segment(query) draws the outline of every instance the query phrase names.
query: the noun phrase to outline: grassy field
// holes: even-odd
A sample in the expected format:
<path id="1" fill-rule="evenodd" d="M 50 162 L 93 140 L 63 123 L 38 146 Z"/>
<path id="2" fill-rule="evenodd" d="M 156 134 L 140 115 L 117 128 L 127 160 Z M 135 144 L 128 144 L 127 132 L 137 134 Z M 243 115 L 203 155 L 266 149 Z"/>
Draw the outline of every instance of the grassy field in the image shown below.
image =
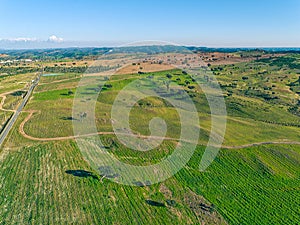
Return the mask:
<path id="1" fill-rule="evenodd" d="M 0 131 L 4 128 L 4 124 L 5 125 L 7 121 L 10 117 L 12 114 L 12 112 L 2 111 L 0 111 Z"/>
<path id="2" fill-rule="evenodd" d="M 4 102 L 3 107 L 4 109 L 13 110 L 17 108 L 21 101 L 22 101 L 23 97 L 26 93 L 25 91 L 16 91 L 11 93 L 7 95 L 6 94 L 6 98 Z"/>
<path id="3" fill-rule="evenodd" d="M 120 185 L 100 176 L 84 159 L 74 140 L 68 136 L 73 136 L 72 121 L 80 117 L 72 118 L 72 108 L 73 100 L 81 74 L 68 72 L 53 76 L 42 76 L 40 82 L 2 147 L 0 153 L 0 224 L 238 224 L 299 224 L 300 191 L 299 187 L 300 169 L 300 146 L 287 144 L 266 145 L 238 148 L 242 145 L 262 142 L 281 141 L 300 141 L 300 128 L 298 82 L 300 71 L 298 67 L 299 55 L 292 54 L 274 58 L 267 58 L 241 63 L 211 66 L 212 71 L 219 80 L 224 93 L 227 110 L 227 128 L 222 149 L 215 160 L 205 172 L 200 172 L 198 167 L 208 139 L 211 127 L 210 109 L 204 94 L 189 75 L 176 70 L 112 76 L 96 101 L 96 125 L 99 132 L 112 131 L 110 116 L 112 105 L 119 91 L 132 81 L 137 79 L 144 84 L 160 83 L 160 91 L 164 94 L 172 93 L 176 97 L 180 97 L 180 92 L 173 86 L 167 87 L 166 80 L 178 85 L 189 94 L 198 111 L 201 130 L 198 147 L 188 164 L 173 177 L 163 182 L 149 186 L 135 187 Z M 131 110 L 130 119 L 131 128 L 135 134 L 150 135 L 149 123 L 153 117 L 163 118 L 168 126 L 167 136 L 175 139 L 179 138 L 181 128 L 178 114 L 173 106 L 161 98 L 155 97 L 148 97 L 137 102 Z M 133 151 L 123 146 L 113 134 L 100 135 L 108 151 L 120 160 L 133 165 L 148 165 L 157 163 L 171 154 L 177 142 L 176 140 L 164 140 L 161 146 L 146 152 Z M 22 74 L 1 78 L 0 93 L 20 91 L 33 75 Z M 13 109 L 20 96 L 12 94 L 5 94 L 6 98 L 3 107 Z M 99 90 L 99 85 L 95 84 L 85 93 L 87 99 Z M 0 122 L 4 123 L 11 112 L 0 111 Z M 20 132 L 22 121 L 28 119 L 23 128 L 25 133 L 37 140 L 24 137 Z M 191 129 L 200 125 L 189 121 Z M 65 140 L 47 140 L 45 139 L 65 137 Z M 99 76 L 99 81 L 105 81 L 105 76 Z M 69 62 L 69 67 L 77 65 Z M 83 60 L 79 65 L 85 65 Z M 238 147 L 233 150 L 228 147 Z"/>
<path id="4" fill-rule="evenodd" d="M 23 74 L 4 76 L 0 76 L 0 94 L 13 91 L 19 90 L 30 85 L 31 81 L 31 80 L 35 78 L 36 74 L 31 73 L 29 74 Z"/>
<path id="5" fill-rule="evenodd" d="M 1 75 L 0 78 L 0 131 L 3 129 L 8 120 L 11 116 L 22 100 L 24 95 L 26 94 L 26 91 L 31 83 L 32 80 L 35 76 L 35 74 L 19 74 L 17 75 Z"/>
<path id="6" fill-rule="evenodd" d="M 121 224 L 140 223 L 163 224 L 171 222 L 174 224 L 193 224 L 201 220 L 211 223 L 226 224 L 215 211 L 201 214 L 193 211 L 185 202 L 189 196 L 194 197 L 198 196 L 174 179 L 169 180 L 162 184 L 149 187 L 138 187 L 122 186 L 106 180 L 101 181 L 99 176 L 87 166 L 73 141 L 54 142 L 20 149 L 12 152 L 2 160 L 0 177 L 2 182 L 0 195 L 1 199 L 0 222 L 4 225 L 7 221 L 11 224 L 28 224 L 32 223 L 53 224 L 68 224 L 72 223 L 81 224 Z M 206 200 L 199 196 L 199 203 L 208 204 Z M 172 206 L 167 204 L 167 200 L 173 200 Z"/>
<path id="7" fill-rule="evenodd" d="M 273 104 L 260 99 L 234 95 L 226 98 L 226 102 L 228 115 L 227 131 L 225 136 L 224 145 L 241 145 L 249 143 L 282 140 L 288 140 L 295 141 L 299 140 L 298 126 L 300 126 L 300 120 L 298 116 L 291 113 L 286 105 Z M 73 76 L 68 80 L 64 80 L 62 85 L 66 85 L 70 88 L 58 88 L 52 84 L 59 85 L 60 83 L 51 83 L 47 85 L 48 91 L 41 89 L 44 85 L 39 86 L 33 96 L 33 98 L 27 106 L 25 110 L 33 110 L 37 111 L 29 121 L 25 124 L 24 129 L 26 133 L 34 137 L 61 137 L 73 135 L 72 126 L 72 103 L 77 83 L 73 83 Z M 167 136 L 178 139 L 180 131 L 180 122 L 178 114 L 174 108 L 164 100 L 157 98 L 149 98 L 141 101 L 131 110 L 130 119 L 131 128 L 137 133 L 145 135 L 149 135 L 149 121 L 154 117 L 160 117 L 164 119 L 169 127 Z M 97 118 L 96 123 L 99 131 L 112 131 L 110 116 L 111 108 L 115 98 L 122 88 L 135 79 L 143 79 L 153 75 L 153 80 L 160 80 L 165 78 L 167 74 L 172 74 L 175 82 L 178 76 L 178 70 L 139 75 L 141 76 L 135 77 L 118 75 L 108 82 L 112 87 L 103 91 L 99 96 L 96 109 Z M 201 130 L 200 143 L 203 144 L 207 143 L 210 127 L 210 109 L 203 93 L 199 92 L 190 92 L 193 96 L 193 100 L 199 112 Z M 41 83 L 49 77 L 42 78 Z"/>
<path id="8" fill-rule="evenodd" d="M 220 212 L 230 224 L 296 224 L 299 220 L 299 204 L 300 200 L 299 191 L 299 176 L 300 148 L 297 146 L 264 146 L 235 150 L 227 150 L 221 151 L 218 157 L 207 171 L 203 173 L 199 173 L 197 169 L 199 157 L 194 157 L 187 167 L 176 176 L 178 180 L 185 180 L 185 184 L 192 188 L 198 194 L 202 195 L 217 206 Z"/>
<path id="9" fill-rule="evenodd" d="M 197 170 L 199 161 L 203 148 L 197 150 L 191 162 L 173 178 L 160 184 L 149 187 L 128 187 L 116 184 L 106 180 L 101 180 L 96 171 L 92 171 L 83 160 L 73 141 L 63 141 L 44 144 L 35 144 L 31 147 L 14 150 L 2 160 L 0 177 L 2 181 L 0 218 L 4 218 L 1 222 L 9 221 L 13 224 L 43 223 L 76 223 L 80 224 L 93 223 L 114 223 L 118 224 L 139 223 L 148 223 L 159 224 L 172 222 L 172 224 L 191 224 L 205 221 L 209 224 L 221 224 L 223 220 L 216 214 L 216 210 L 221 213 L 229 224 L 292 224 L 296 222 L 299 214 L 298 204 L 299 200 L 299 160 L 300 148 L 292 146 L 280 146 L 256 147 L 238 150 L 223 150 L 205 173 L 201 173 Z M 166 200 L 172 200 L 176 202 L 176 206 L 169 206 Z M 130 157 L 119 149 L 121 155 Z M 203 204 L 208 207 L 208 213 L 203 208 Z M 93 173 L 80 172 L 82 170 Z"/>

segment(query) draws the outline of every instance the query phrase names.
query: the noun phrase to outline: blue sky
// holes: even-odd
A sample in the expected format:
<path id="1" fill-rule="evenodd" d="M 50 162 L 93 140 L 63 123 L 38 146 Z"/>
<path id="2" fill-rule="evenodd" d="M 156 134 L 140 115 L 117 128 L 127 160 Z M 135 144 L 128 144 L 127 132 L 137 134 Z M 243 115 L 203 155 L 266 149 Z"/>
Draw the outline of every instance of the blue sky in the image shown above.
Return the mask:
<path id="1" fill-rule="evenodd" d="M 50 36 L 55 35 L 51 40 L 55 42 L 71 43 L 96 43 L 100 45 L 116 45 L 127 42 L 147 40 L 163 40 L 188 45 L 237 47 L 260 46 L 289 46 L 300 47 L 300 0 L 215 0 L 203 1 L 199 0 L 169 1 L 156 0 L 148 1 L 87 0 L 23 0 L 0 0 L 0 39 L 14 40 L 18 38 L 29 38 L 33 40 L 44 41 L 48 40 Z"/>

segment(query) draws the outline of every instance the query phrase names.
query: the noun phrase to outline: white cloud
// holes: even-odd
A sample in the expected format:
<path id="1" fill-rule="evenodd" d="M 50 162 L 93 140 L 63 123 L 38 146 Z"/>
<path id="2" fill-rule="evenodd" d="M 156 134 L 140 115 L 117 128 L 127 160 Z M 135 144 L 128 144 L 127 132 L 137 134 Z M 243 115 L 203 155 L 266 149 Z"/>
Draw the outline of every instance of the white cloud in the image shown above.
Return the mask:
<path id="1" fill-rule="evenodd" d="M 55 36 L 56 35 L 53 35 L 49 37 L 48 40 L 48 41 L 53 42 L 63 42 L 64 41 L 63 38 Z"/>
<path id="2" fill-rule="evenodd" d="M 0 41 L 4 41 L 15 42 L 33 42 L 39 40 L 36 38 L 29 38 L 23 37 L 19 37 L 17 38 L 13 38 L 1 39 L 0 37 Z"/>
<path id="3" fill-rule="evenodd" d="M 27 38 L 22 37 L 18 38 L 10 39 L 13 41 L 22 41 L 26 42 L 31 41 L 37 41 L 37 38 Z"/>
<path id="4" fill-rule="evenodd" d="M 64 41 L 64 39 L 60 37 L 58 37 L 54 35 L 50 36 L 47 40 L 45 40 L 34 38 L 23 37 L 9 38 L 0 38 L 0 41 L 9 42 L 17 42 L 19 43 L 26 42 L 24 43 L 29 42 L 47 42 L 60 43 Z"/>

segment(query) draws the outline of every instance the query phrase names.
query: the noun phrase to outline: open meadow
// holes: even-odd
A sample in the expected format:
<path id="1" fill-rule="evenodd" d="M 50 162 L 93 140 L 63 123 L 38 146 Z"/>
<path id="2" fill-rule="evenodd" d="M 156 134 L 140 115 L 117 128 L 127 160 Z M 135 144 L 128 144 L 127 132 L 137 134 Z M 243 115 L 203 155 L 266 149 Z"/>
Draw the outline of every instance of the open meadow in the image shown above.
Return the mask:
<path id="1" fill-rule="evenodd" d="M 197 109 L 200 125 L 188 120 L 191 130 L 200 126 L 200 135 L 196 150 L 191 159 L 176 175 L 158 184 L 143 184 L 136 186 L 127 186 L 115 183 L 101 174 L 86 162 L 74 139 L 73 120 L 85 120 L 79 115 L 72 115 L 72 105 L 79 81 L 84 76 L 96 76 L 92 74 L 83 74 L 82 69 L 91 64 L 91 59 L 48 60 L 45 64 L 45 71 L 26 106 L 21 113 L 0 150 L 0 224 L 211 224 L 299 224 L 300 182 L 300 55 L 293 53 L 279 54 L 259 53 L 255 52 L 235 53 L 196 53 L 208 64 L 211 71 L 220 83 L 227 109 L 227 126 L 222 148 L 216 158 L 206 171 L 200 172 L 198 167 L 210 134 L 211 126 L 211 114 L 209 105 L 204 93 L 190 75 L 184 71 L 165 65 L 146 63 L 135 62 L 123 68 L 109 79 L 104 75 L 97 76 L 98 81 L 106 81 L 103 87 L 96 86 L 85 91 L 87 99 L 102 88 L 95 105 L 95 122 L 98 133 L 108 152 L 123 162 L 134 165 L 148 165 L 156 163 L 172 154 L 180 135 L 181 126 L 178 111 L 169 103 L 160 97 L 149 97 L 138 101 L 130 111 L 130 127 L 135 135 L 150 136 L 149 123 L 153 117 L 163 118 L 167 125 L 166 138 L 159 147 L 147 152 L 134 151 L 124 146 L 117 138 L 113 131 L 110 112 L 115 99 L 120 91 L 129 83 L 136 80 L 146 85 L 154 83 L 159 85 L 160 92 L 166 95 L 171 92 L 175 98 L 180 98 L 181 93 L 177 86 L 181 87 L 191 98 Z M 34 72 L 0 76 L 0 130 L 5 124 L 20 102 L 30 83 L 38 71 Z M 184 55 L 176 55 L 188 64 L 195 59 Z M 214 83 L 209 77 L 205 77 L 208 83 Z M 159 56 L 167 62 L 168 57 Z M 109 68 L 118 68 L 108 63 Z"/>

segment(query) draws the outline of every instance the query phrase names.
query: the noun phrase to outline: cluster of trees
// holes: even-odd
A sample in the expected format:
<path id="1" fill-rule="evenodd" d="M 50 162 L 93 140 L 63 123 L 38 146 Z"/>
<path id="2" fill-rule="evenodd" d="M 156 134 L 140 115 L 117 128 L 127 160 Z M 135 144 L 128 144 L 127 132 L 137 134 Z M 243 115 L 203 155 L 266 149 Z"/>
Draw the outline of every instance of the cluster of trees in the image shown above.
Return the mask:
<path id="1" fill-rule="evenodd" d="M 0 54 L 1 53 L 6 55 L 5 59 L 8 60 L 21 59 L 25 59 L 29 58 L 35 60 L 56 60 L 70 58 L 74 58 L 79 60 L 82 59 L 87 58 L 96 57 L 110 50 L 110 48 L 68 48 L 66 49 L 51 49 L 29 50 L 1 50 Z"/>
<path id="2" fill-rule="evenodd" d="M 287 66 L 288 67 L 291 69 L 300 69 L 300 65 L 298 62 L 297 64 L 297 59 L 293 57 L 288 57 L 284 56 L 282 57 L 274 58 L 270 57 L 272 58 L 261 59 L 257 61 L 269 64 L 271 66 L 276 66 L 280 68 Z"/>
<path id="3" fill-rule="evenodd" d="M 84 73 L 87 69 L 87 67 L 86 66 L 74 67 L 64 67 L 58 66 L 52 67 L 46 66 L 44 69 L 45 72 L 50 73 Z"/>
<path id="4" fill-rule="evenodd" d="M 279 97 L 273 94 L 275 94 L 275 92 L 274 92 L 271 94 L 264 92 L 260 90 L 259 90 L 248 89 L 244 91 L 244 94 L 247 96 L 262 98 L 267 101 L 274 100 L 280 99 L 279 98 Z"/>
<path id="5" fill-rule="evenodd" d="M 36 67 L 0 67 L 0 74 L 15 75 L 17 74 L 30 73 L 38 72 L 40 69 Z"/>
<path id="6" fill-rule="evenodd" d="M 294 105 L 289 107 L 288 111 L 295 115 L 300 116 L 300 100 L 297 100 L 297 103 Z"/>
<path id="7" fill-rule="evenodd" d="M 86 65 L 84 66 L 73 66 L 69 67 L 65 66 L 53 66 L 55 67 L 46 66 L 44 69 L 45 72 L 50 73 L 97 73 L 117 68 L 117 66 L 93 66 L 89 67 Z"/>
<path id="8" fill-rule="evenodd" d="M 294 82 L 292 82 L 288 85 L 291 86 L 300 86 L 300 76 L 297 78 L 299 79 Z"/>

